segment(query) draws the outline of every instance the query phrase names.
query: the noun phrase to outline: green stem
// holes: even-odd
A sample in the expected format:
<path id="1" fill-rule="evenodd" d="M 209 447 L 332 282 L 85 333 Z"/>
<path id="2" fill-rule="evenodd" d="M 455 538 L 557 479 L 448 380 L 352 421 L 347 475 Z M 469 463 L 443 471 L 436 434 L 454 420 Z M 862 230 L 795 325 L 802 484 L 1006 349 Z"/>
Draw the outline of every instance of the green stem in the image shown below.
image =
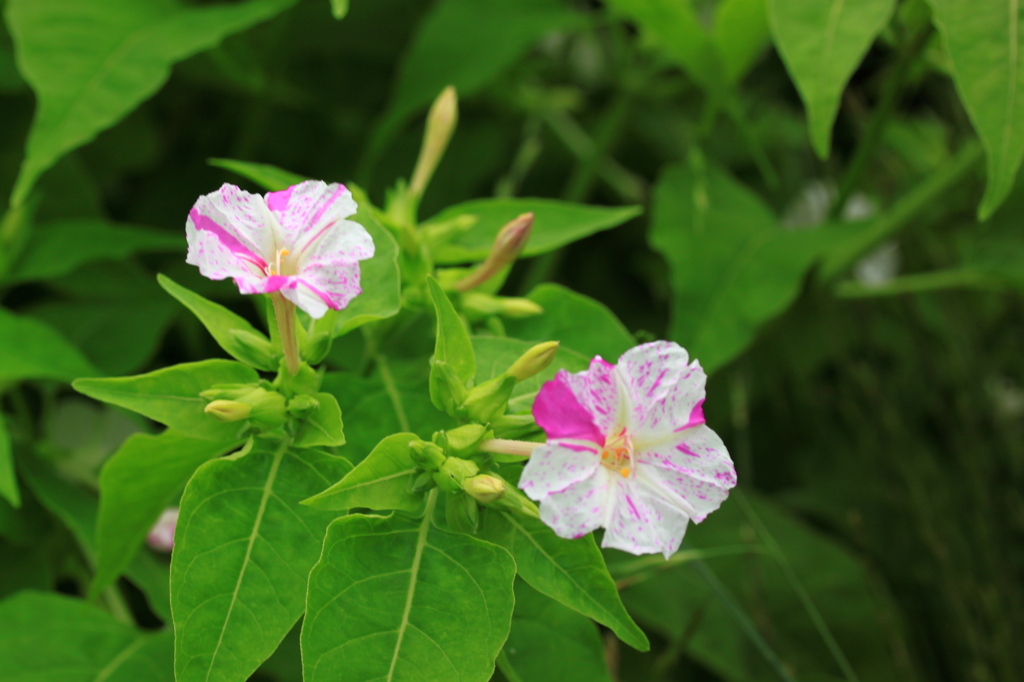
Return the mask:
<path id="1" fill-rule="evenodd" d="M 623 565 L 609 567 L 614 576 L 624 576 L 616 579 L 616 587 L 620 591 L 649 580 L 665 570 L 694 561 L 729 556 L 760 554 L 766 553 L 763 547 L 759 545 L 742 544 L 718 547 L 707 549 L 690 549 L 679 551 L 667 560 L 654 556 L 629 562 Z"/>
<path id="2" fill-rule="evenodd" d="M 857 186 L 871 156 L 897 103 L 911 66 L 926 44 L 930 34 L 930 25 L 922 22 L 916 29 L 899 54 L 893 70 L 883 85 L 881 97 L 869 120 L 841 182 L 837 196 L 831 208 L 831 217 L 838 217 L 852 192 Z"/>
<path id="3" fill-rule="evenodd" d="M 907 275 L 892 280 L 881 285 L 868 285 L 855 281 L 840 282 L 835 289 L 836 296 L 842 298 L 865 298 L 890 296 L 915 293 L 925 293 L 960 288 L 983 289 L 999 289 L 998 284 L 982 273 L 967 269 L 952 269 L 940 271 Z"/>
<path id="4" fill-rule="evenodd" d="M 748 519 L 755 525 L 759 534 L 789 583 L 836 662 L 848 682 L 859 682 L 859 678 L 832 633 L 823 617 L 795 572 L 781 548 L 751 505 L 742 491 L 736 490 L 734 494 Z"/>
<path id="5" fill-rule="evenodd" d="M 298 372 L 301 362 L 299 355 L 298 340 L 296 324 L 295 304 L 284 298 L 278 291 L 270 295 L 273 302 L 277 323 L 286 364 L 286 368 L 290 375 L 294 375 Z"/>
<path id="6" fill-rule="evenodd" d="M 602 114 L 597 126 L 592 145 L 587 156 L 579 158 L 563 192 L 563 198 L 569 201 L 580 202 L 586 198 L 601 167 L 605 162 L 612 147 L 620 135 L 627 120 L 632 104 L 633 95 L 629 90 L 618 94 Z"/>

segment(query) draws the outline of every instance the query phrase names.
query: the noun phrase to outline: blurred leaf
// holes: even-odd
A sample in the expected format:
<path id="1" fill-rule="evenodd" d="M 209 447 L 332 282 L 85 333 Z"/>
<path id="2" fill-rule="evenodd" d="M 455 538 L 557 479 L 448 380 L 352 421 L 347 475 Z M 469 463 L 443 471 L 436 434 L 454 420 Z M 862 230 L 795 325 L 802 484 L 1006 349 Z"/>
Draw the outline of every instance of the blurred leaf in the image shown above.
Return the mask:
<path id="1" fill-rule="evenodd" d="M 896 4 L 895 0 L 860 0 L 854 3 L 843 0 L 768 0 L 769 19 L 775 44 L 804 102 L 812 145 L 818 156 L 823 159 L 829 157 L 832 129 L 846 85 L 877 36 L 888 23 Z"/>
<path id="2" fill-rule="evenodd" d="M 451 206 L 430 219 L 425 225 L 438 224 L 468 214 L 477 218 L 475 224 L 448 243 L 438 247 L 432 255 L 439 265 L 483 260 L 491 250 L 495 237 L 504 225 L 523 213 L 534 212 L 535 218 L 530 238 L 522 254 L 525 258 L 554 250 L 597 232 L 617 227 L 643 212 L 639 206 L 614 207 L 589 206 L 550 199 L 525 198 L 479 199 Z"/>
<path id="3" fill-rule="evenodd" d="M 635 338 L 604 304 L 557 284 L 540 284 L 527 297 L 544 308 L 543 314 L 530 317 L 505 321 L 506 330 L 510 336 L 520 339 L 538 342 L 556 340 L 564 347 L 580 353 L 588 358 L 599 355 L 611 362 L 615 362 L 621 354 L 636 344 Z"/>
<path id="4" fill-rule="evenodd" d="M 346 16 L 349 10 L 349 0 L 330 0 L 332 14 L 335 19 L 341 20 Z"/>
<path id="5" fill-rule="evenodd" d="M 766 0 L 723 0 L 717 8 L 712 34 L 725 76 L 729 83 L 736 83 L 746 74 L 764 52 L 770 41 Z"/>
<path id="6" fill-rule="evenodd" d="M 99 220 L 70 220 L 55 223 L 40 225 L 34 228 L 26 249 L 8 276 L 6 284 L 43 280 L 69 274 L 85 263 L 98 260 L 124 260 L 136 252 L 184 251 L 185 243 L 182 236 L 135 226 L 123 226 Z"/>
<path id="7" fill-rule="evenodd" d="M 178 502 L 175 497 L 202 463 L 226 453 L 240 445 L 242 440 L 216 441 L 193 439 L 168 429 L 159 435 L 136 434 L 127 439 L 105 464 L 99 477 L 100 497 L 96 534 L 97 561 L 90 594 L 97 594 L 117 579 L 143 544 L 147 534 L 165 508 Z"/>
<path id="8" fill-rule="evenodd" d="M 573 540 L 562 539 L 541 521 L 513 515 L 492 509 L 484 511 L 480 531 L 481 537 L 506 549 L 515 559 L 518 573 L 533 588 L 564 605 L 609 627 L 623 641 L 638 650 L 645 651 L 650 648 L 647 638 L 625 610 L 592 534 Z"/>
<path id="9" fill-rule="evenodd" d="M 219 384 L 244 384 L 257 382 L 259 377 L 254 370 L 234 361 L 214 359 L 192 363 L 184 363 L 137 376 L 96 379 L 83 379 L 73 382 L 74 389 L 92 398 L 134 411 L 178 431 L 199 438 L 214 440 L 233 440 L 245 426 L 245 422 L 221 422 L 204 412 L 206 401 L 199 396 L 200 392 Z"/>
<path id="10" fill-rule="evenodd" d="M 95 536 L 99 503 L 94 493 L 60 476 L 36 456 L 26 455 L 18 459 L 26 482 L 40 503 L 70 531 L 92 567 L 96 566 L 96 547 Z M 124 573 L 146 596 L 150 607 L 154 613 L 166 622 L 171 621 L 168 573 L 167 567 L 149 552 L 139 552 L 131 560 Z"/>
<path id="11" fill-rule="evenodd" d="M 602 642 L 597 630 L 591 621 L 541 594 L 522 581 L 516 581 L 515 588 L 516 603 L 509 637 L 504 647 L 508 661 L 520 679 L 532 682 L 611 682 L 604 655 Z"/>
<path id="12" fill-rule="evenodd" d="M 301 639 L 306 682 L 383 679 L 395 682 L 487 682 L 494 669 L 494 660 L 508 635 L 514 600 L 513 587 L 515 564 L 505 550 L 467 535 L 451 533 L 432 527 L 430 510 L 421 520 L 351 515 L 337 519 L 329 527 L 322 556 L 309 575 L 309 592 Z"/>
<path id="13" fill-rule="evenodd" d="M 295 438 L 294 445 L 301 448 L 318 447 L 335 447 L 344 445 L 345 439 L 343 432 L 342 414 L 337 401 L 331 393 L 317 393 L 312 396 L 319 402 L 319 408 L 305 420 L 301 422 Z"/>
<path id="14" fill-rule="evenodd" d="M 59 594 L 25 591 L 0 602 L 0 658 L 4 663 L 0 668 L 0 682 L 89 682 L 173 682 L 173 641 L 169 629 L 155 634 L 144 633 L 114 619 L 111 615 L 81 600 Z"/>
<path id="15" fill-rule="evenodd" d="M 946 50 L 952 62 L 954 80 L 961 100 L 986 151 L 988 178 L 985 194 L 978 209 L 979 219 L 984 220 L 991 216 L 1011 191 L 1024 151 L 1024 47 L 1024 28 L 1017 0 L 984 0 L 966 5 L 948 0 L 929 0 L 935 24 L 941 33 Z"/>
<path id="16" fill-rule="evenodd" d="M 26 379 L 48 379 L 69 382 L 79 377 L 94 376 L 98 373 L 79 351 L 49 325 L 31 318 L 18 316 L 0 307 L 0 381 L 18 381 Z"/>
<path id="17" fill-rule="evenodd" d="M 186 307 L 199 319 L 221 347 L 230 355 L 241 362 L 264 371 L 277 371 L 280 361 L 280 354 L 275 354 L 269 339 L 246 320 L 226 308 L 203 297 L 176 283 L 168 277 L 158 273 L 157 280 L 162 288 Z"/>
<path id="18" fill-rule="evenodd" d="M 410 433 L 397 433 L 384 439 L 350 472 L 342 479 L 303 503 L 318 509 L 340 511 L 357 508 L 365 508 L 384 511 L 393 510 L 415 511 L 423 506 L 423 493 L 413 493 L 412 487 L 418 468 L 410 456 L 410 442 L 418 441 L 420 437 Z"/>
<path id="19" fill-rule="evenodd" d="M 16 508 L 21 506 L 21 499 L 15 470 L 10 438 L 3 414 L 0 412 L 0 495 L 7 500 Z"/>
<path id="20" fill-rule="evenodd" d="M 743 351 L 753 339 L 759 326 L 784 311 L 797 296 L 806 273 L 826 247 L 837 239 L 827 227 L 808 231 L 784 230 L 758 196 L 719 169 L 691 160 L 691 164 L 669 166 L 662 174 L 656 188 L 650 236 L 651 245 L 669 261 L 673 294 L 670 336 L 690 351 L 710 374 Z"/>
<path id="21" fill-rule="evenodd" d="M 524 53 L 544 36 L 557 30 L 570 30 L 582 24 L 583 16 L 572 11 L 558 0 L 439 0 L 420 23 L 417 32 L 399 65 L 395 87 L 388 107 L 369 141 L 367 154 L 374 159 L 391 138 L 416 112 L 425 107 L 448 85 L 454 85 L 461 97 L 472 95 L 495 79 L 522 57 Z"/>
<path id="22" fill-rule="evenodd" d="M 251 0 L 245 3 L 195 7 L 184 6 L 173 0 L 150 0 L 141 3 L 134 0 L 8 0 L 4 15 L 15 43 L 19 69 L 36 93 L 38 104 L 23 164 L 11 196 L 11 205 L 18 206 L 25 200 L 37 179 L 63 155 L 94 138 L 97 133 L 113 125 L 163 86 L 175 62 L 214 46 L 225 37 L 272 17 L 293 4 L 296 0 Z"/>
<path id="23" fill-rule="evenodd" d="M 233 172 L 255 183 L 268 191 L 280 191 L 309 179 L 302 176 L 269 164 L 263 164 L 223 158 L 212 158 L 207 161 L 212 166 L 222 168 Z"/>
<path id="24" fill-rule="evenodd" d="M 317 559 L 326 527 L 336 515 L 297 504 L 352 469 L 347 460 L 311 450 L 290 449 L 287 440 L 280 445 L 261 441 L 245 456 L 213 460 L 199 467 L 183 493 L 171 565 L 171 590 L 175 621 L 175 669 L 177 682 L 214 679 L 245 680 L 269 657 L 304 612 L 307 575 Z"/>

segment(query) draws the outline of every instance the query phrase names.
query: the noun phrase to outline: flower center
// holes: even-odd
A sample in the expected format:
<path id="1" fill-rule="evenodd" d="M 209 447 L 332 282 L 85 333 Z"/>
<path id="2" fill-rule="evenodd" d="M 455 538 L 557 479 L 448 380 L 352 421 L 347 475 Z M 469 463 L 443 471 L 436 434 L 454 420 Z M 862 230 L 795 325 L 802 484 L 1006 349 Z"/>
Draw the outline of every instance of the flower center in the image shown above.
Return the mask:
<path id="1" fill-rule="evenodd" d="M 633 446 L 630 438 L 624 427 L 616 434 L 607 438 L 604 447 L 601 452 L 601 464 L 607 468 L 618 473 L 625 478 L 629 478 L 635 468 Z"/>
<path id="2" fill-rule="evenodd" d="M 267 274 L 272 276 L 284 274 L 282 268 L 282 258 L 290 255 L 290 250 L 286 248 L 282 248 L 277 251 L 275 261 L 267 265 Z M 290 263 L 286 260 L 284 264 L 286 268 Z"/>

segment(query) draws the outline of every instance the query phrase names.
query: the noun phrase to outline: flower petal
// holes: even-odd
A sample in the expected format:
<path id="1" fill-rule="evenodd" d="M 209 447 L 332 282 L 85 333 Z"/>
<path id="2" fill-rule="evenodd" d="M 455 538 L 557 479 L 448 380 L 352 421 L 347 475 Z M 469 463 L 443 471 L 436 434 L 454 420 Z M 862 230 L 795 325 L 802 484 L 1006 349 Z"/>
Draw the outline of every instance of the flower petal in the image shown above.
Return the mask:
<path id="1" fill-rule="evenodd" d="M 284 244 L 296 257 L 313 247 L 347 217 L 355 213 L 357 208 L 351 193 L 341 184 L 309 180 L 282 191 L 269 193 L 266 197 L 266 203 L 270 211 L 276 218 L 282 232 Z"/>
<path id="2" fill-rule="evenodd" d="M 593 476 L 600 463 L 599 448 L 596 444 L 576 444 L 555 440 L 547 443 L 535 449 L 526 464 L 520 477 L 519 486 L 532 500 L 541 501 L 549 495 L 563 491 L 573 485 Z"/>
<path id="3" fill-rule="evenodd" d="M 532 410 L 536 422 L 545 432 L 549 439 L 577 439 L 596 443 L 602 447 L 605 441 L 605 431 L 597 426 L 591 411 L 576 396 L 570 383 L 570 374 L 562 368 L 552 380 L 545 383 L 535 399 Z"/>
<path id="4" fill-rule="evenodd" d="M 293 294 L 284 294 L 314 318 L 318 319 L 323 316 L 328 308 L 339 310 L 343 309 L 357 296 L 362 292 L 360 284 L 360 267 L 357 262 L 344 261 L 334 263 L 316 264 L 305 267 L 296 278 L 298 286 L 293 289 Z"/>
<path id="5" fill-rule="evenodd" d="M 677 550 L 682 541 L 689 519 L 688 515 L 658 496 L 631 480 L 622 479 L 610 494 L 613 504 L 601 547 L 611 547 L 635 554 L 662 553 L 667 560 Z"/>
<path id="6" fill-rule="evenodd" d="M 675 441 L 661 444 L 654 448 L 637 452 L 636 457 L 638 474 L 675 496 L 682 498 L 692 509 L 692 519 L 698 523 L 718 508 L 728 495 L 728 491 L 736 485 L 736 472 L 728 452 L 720 437 L 704 424 L 682 431 Z"/>
<path id="7" fill-rule="evenodd" d="M 597 467 L 593 474 L 566 488 L 547 497 L 540 502 L 540 514 L 542 522 L 552 528 L 558 536 L 568 539 L 575 539 L 583 536 L 599 527 L 603 524 L 609 499 L 609 475 L 605 467 Z"/>
<path id="8" fill-rule="evenodd" d="M 602 433 L 606 435 L 616 432 L 624 425 L 628 410 L 628 400 L 615 367 L 597 355 L 591 362 L 588 370 L 572 374 L 565 374 L 565 382 L 577 400 L 591 416 L 595 424 Z"/>
<path id="9" fill-rule="evenodd" d="M 705 395 L 706 374 L 695 359 L 691 364 L 687 351 L 674 342 L 660 341 L 638 346 L 628 351 L 620 358 L 617 368 L 629 389 L 632 406 L 627 425 L 636 445 L 649 440 L 660 440 L 676 432 L 695 427 L 704 423 L 702 406 Z"/>

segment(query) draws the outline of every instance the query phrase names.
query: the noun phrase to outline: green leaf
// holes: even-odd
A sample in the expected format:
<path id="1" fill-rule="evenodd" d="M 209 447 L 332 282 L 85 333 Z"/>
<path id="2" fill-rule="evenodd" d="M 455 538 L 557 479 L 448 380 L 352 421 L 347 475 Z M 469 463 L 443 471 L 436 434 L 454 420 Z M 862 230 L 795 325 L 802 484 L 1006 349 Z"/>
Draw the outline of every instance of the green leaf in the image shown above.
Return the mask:
<path id="1" fill-rule="evenodd" d="M 99 477 L 100 499 L 96 533 L 97 560 L 90 594 L 95 595 L 115 581 L 143 545 L 146 535 L 165 508 L 176 503 L 176 496 L 200 465 L 239 446 L 240 440 L 216 441 L 195 439 L 167 429 L 159 435 L 137 434 L 130 437 L 105 463 Z"/>
<path id="2" fill-rule="evenodd" d="M 611 362 L 615 362 L 621 354 L 636 344 L 636 340 L 617 317 L 602 303 L 558 284 L 549 283 L 539 285 L 527 297 L 541 306 L 544 310 L 542 314 L 522 319 L 510 319 L 505 321 L 506 330 L 511 337 L 537 342 L 557 340 L 563 347 L 577 352 L 587 357 L 598 355 Z"/>
<path id="3" fill-rule="evenodd" d="M 0 413 L 0 495 L 7 500 L 16 508 L 21 506 L 21 500 L 14 465 L 10 436 L 7 429 L 5 420 L 2 413 Z"/>
<path id="4" fill-rule="evenodd" d="M 340 20 L 346 16 L 349 10 L 349 0 L 330 0 L 332 14 L 335 19 Z"/>
<path id="5" fill-rule="evenodd" d="M 212 166 L 222 168 L 233 172 L 255 183 L 268 191 L 280 191 L 304 181 L 308 178 L 269 164 L 262 164 L 223 158 L 212 158 L 207 161 Z"/>
<path id="6" fill-rule="evenodd" d="M 168 277 L 158 273 L 157 280 L 162 288 L 186 307 L 199 319 L 221 347 L 230 355 L 243 363 L 268 372 L 277 370 L 280 363 L 280 355 L 275 353 L 268 338 L 244 319 L 226 308 L 203 297 L 176 283 Z"/>
<path id="7" fill-rule="evenodd" d="M 986 220 L 1011 192 L 1024 152 L 1024 25 L 1017 0 L 988 0 L 967 4 L 944 0 L 929 0 L 934 22 L 941 34 L 952 65 L 953 77 L 961 100 L 986 151 L 988 176 L 986 190 L 978 210 L 979 219 Z"/>
<path id="8" fill-rule="evenodd" d="M 558 0 L 443 0 L 436 4 L 422 21 L 398 69 L 396 84 L 387 110 L 370 140 L 368 154 L 375 157 L 396 132 L 418 111 L 426 107 L 447 85 L 454 85 L 461 97 L 466 97 L 482 89 L 514 64 L 541 38 L 555 30 L 566 30 L 581 25 L 583 16 L 570 10 Z"/>
<path id="9" fill-rule="evenodd" d="M 93 492 L 85 489 L 60 476 L 35 456 L 27 455 L 18 459 L 26 482 L 39 502 L 70 530 L 90 565 L 96 566 L 96 544 L 95 540 L 99 502 Z M 138 552 L 125 571 L 126 576 L 143 591 L 153 612 L 165 621 L 170 621 L 169 586 L 167 566 L 148 552 Z"/>
<path id="10" fill-rule="evenodd" d="M 712 32 L 712 36 L 721 61 L 722 68 L 729 83 L 737 83 L 750 69 L 764 52 L 770 41 L 766 0 L 723 0 L 717 8 Z"/>
<path id="11" fill-rule="evenodd" d="M 434 405 L 443 410 L 446 403 L 444 394 L 447 384 L 439 363 L 443 363 L 454 372 L 455 376 L 464 384 L 474 377 L 476 370 L 476 362 L 474 352 L 467 329 L 448 298 L 434 278 L 428 277 L 427 282 L 429 293 L 435 312 L 437 321 L 435 350 L 432 362 L 430 385 L 430 395 Z"/>
<path id="12" fill-rule="evenodd" d="M 604 654 L 604 650 L 597 629 L 591 621 L 538 592 L 519 579 L 515 585 L 516 601 L 509 638 L 504 647 L 508 663 L 520 679 L 532 682 L 611 682 Z"/>
<path id="13" fill-rule="evenodd" d="M 410 455 L 409 442 L 421 440 L 413 433 L 398 433 L 384 439 L 350 472 L 341 480 L 325 490 L 302 502 L 317 509 L 339 511 L 357 508 L 367 508 L 375 510 L 396 510 L 415 511 L 423 506 L 423 494 L 411 491 L 417 473 L 416 466 Z"/>
<path id="14" fill-rule="evenodd" d="M 743 351 L 753 339 L 760 325 L 784 311 L 796 297 L 807 271 L 837 237 L 829 227 L 803 231 L 784 230 L 759 197 L 724 172 L 691 160 L 690 165 L 673 165 L 664 170 L 656 187 L 650 237 L 652 247 L 663 255 L 670 265 L 673 296 L 670 333 L 710 374 Z"/>
<path id="15" fill-rule="evenodd" d="M 514 600 L 512 587 L 516 566 L 505 550 L 467 535 L 450 533 L 432 527 L 430 511 L 420 520 L 352 515 L 335 520 L 329 527 L 321 558 L 310 574 L 306 613 L 301 638 L 305 682 L 381 680 L 448 682 L 487 682 L 494 670 L 494 661 L 509 632 Z"/>
<path id="16" fill-rule="evenodd" d="M 296 447 L 315 447 L 320 446 L 333 447 L 345 445 L 345 437 L 343 432 L 342 413 L 337 401 L 331 393 L 316 393 L 313 397 L 319 401 L 320 406 L 300 427 L 294 443 Z"/>
<path id="17" fill-rule="evenodd" d="M 643 210 L 638 206 L 614 207 L 591 206 L 550 199 L 520 198 L 503 199 L 479 199 L 451 206 L 430 219 L 425 226 L 449 221 L 460 216 L 470 215 L 476 218 L 475 224 L 450 242 L 441 246 L 432 254 L 436 262 L 443 265 L 482 260 L 487 256 L 501 227 L 523 213 L 534 212 L 535 218 L 530 238 L 522 254 L 525 258 L 554 250 L 592 234 L 618 226 L 640 214 Z"/>
<path id="18" fill-rule="evenodd" d="M 202 465 L 190 481 L 182 498 L 171 566 L 171 594 L 176 646 L 175 667 L 177 682 L 214 679 L 245 680 L 269 656 L 303 613 L 307 574 L 317 560 L 325 529 L 336 515 L 302 506 L 297 503 L 343 476 L 351 468 L 346 460 L 313 450 L 288 449 L 288 443 L 272 444 L 259 441 L 252 451 L 242 457 L 213 460 Z"/>
<path id="19" fill-rule="evenodd" d="M 146 227 L 118 225 L 106 221 L 85 219 L 81 220 L 70 220 L 40 225 L 34 228 L 25 250 L 6 279 L 6 284 L 43 280 L 69 274 L 85 263 L 100 260 L 122 260 L 138 252 L 165 252 L 182 251 L 186 245 L 181 235 L 158 231 Z"/>
<path id="20" fill-rule="evenodd" d="M 4 358 L 0 366 L 0 382 L 30 379 L 48 379 L 69 382 L 79 377 L 97 375 L 97 371 L 79 351 L 49 326 L 40 321 L 16 315 L 0 307 L 0 357 Z"/>
<path id="21" fill-rule="evenodd" d="M 65 154 L 94 138 L 99 132 L 114 125 L 139 104 L 161 88 L 175 62 L 217 45 L 224 38 L 271 17 L 293 4 L 296 0 L 254 0 L 244 3 L 191 8 L 171 0 L 93 0 L 85 3 L 74 0 L 10 0 L 6 7 L 5 18 L 15 43 L 19 70 L 33 88 L 38 104 L 23 163 L 10 200 L 15 207 L 25 200 L 39 176 Z"/>
<path id="22" fill-rule="evenodd" d="M 148 635 L 118 621 L 107 613 L 78 599 L 53 593 L 24 591 L 0 603 L 0 682 L 162 682 L 173 682 L 173 641 L 170 630 Z"/>
<path id="23" fill-rule="evenodd" d="M 134 411 L 178 431 L 199 438 L 214 440 L 231 440 L 237 437 L 245 422 L 223 423 L 204 412 L 206 402 L 198 394 L 216 384 L 244 384 L 257 382 L 259 377 L 255 371 L 237 362 L 216 359 L 198 362 L 181 364 L 137 376 L 96 379 L 79 379 L 72 384 L 76 390 L 92 398 Z"/>
<path id="24" fill-rule="evenodd" d="M 633 622 L 623 605 L 592 534 L 575 540 L 563 540 L 539 520 L 526 518 L 487 508 L 482 515 L 480 537 L 503 547 L 511 553 L 516 562 L 518 573 L 531 587 L 569 607 L 611 628 L 622 641 L 641 651 L 646 651 L 651 647 L 642 630 Z"/>
<path id="25" fill-rule="evenodd" d="M 769 23 L 775 44 L 804 102 L 812 145 L 818 156 L 823 159 L 829 156 L 833 123 L 837 115 L 841 96 L 848 82 L 877 36 L 888 23 L 896 4 L 895 0 L 859 0 L 853 3 L 842 0 L 768 0 Z"/>

